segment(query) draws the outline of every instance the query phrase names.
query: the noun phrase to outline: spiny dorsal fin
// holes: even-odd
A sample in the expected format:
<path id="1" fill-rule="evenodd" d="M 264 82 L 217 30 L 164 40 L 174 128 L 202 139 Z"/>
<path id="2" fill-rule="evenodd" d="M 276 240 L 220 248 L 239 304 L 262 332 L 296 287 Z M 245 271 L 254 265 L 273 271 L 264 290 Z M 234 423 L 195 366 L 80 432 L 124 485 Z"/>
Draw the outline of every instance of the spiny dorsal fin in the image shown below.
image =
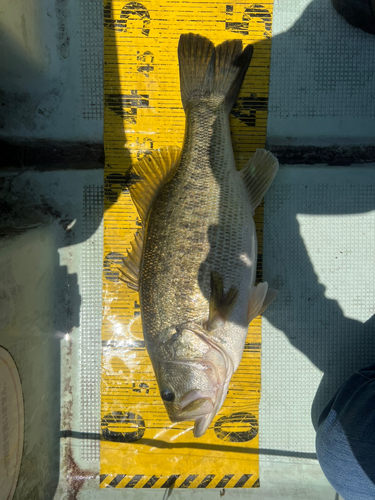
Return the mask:
<path id="1" fill-rule="evenodd" d="M 223 281 L 219 274 L 213 271 L 211 273 L 211 295 L 209 305 L 209 317 L 207 325 L 207 329 L 210 330 L 214 329 L 216 321 L 224 322 L 227 321 L 238 297 L 238 290 L 233 287 L 225 294 L 223 287 Z"/>
<path id="2" fill-rule="evenodd" d="M 143 224 L 145 224 L 151 207 L 154 200 L 162 186 L 172 178 L 178 166 L 181 152 L 179 148 L 167 148 L 164 150 L 160 150 L 146 157 L 134 165 L 132 172 L 136 174 L 140 179 L 130 187 L 130 194 L 139 214 Z"/>
<path id="3" fill-rule="evenodd" d="M 132 250 L 128 253 L 126 257 L 122 259 L 123 261 L 123 266 L 118 268 L 121 274 L 119 277 L 119 279 L 126 283 L 128 287 L 136 291 L 140 290 L 139 289 L 139 285 L 140 269 L 143 249 L 144 231 L 144 227 L 136 233 L 135 239 L 131 243 Z"/>
<path id="4" fill-rule="evenodd" d="M 240 172 L 240 174 L 246 186 L 250 199 L 253 210 L 259 205 L 273 180 L 277 172 L 279 164 L 275 156 L 271 153 L 263 149 L 257 149 L 255 153 L 245 166 Z"/>

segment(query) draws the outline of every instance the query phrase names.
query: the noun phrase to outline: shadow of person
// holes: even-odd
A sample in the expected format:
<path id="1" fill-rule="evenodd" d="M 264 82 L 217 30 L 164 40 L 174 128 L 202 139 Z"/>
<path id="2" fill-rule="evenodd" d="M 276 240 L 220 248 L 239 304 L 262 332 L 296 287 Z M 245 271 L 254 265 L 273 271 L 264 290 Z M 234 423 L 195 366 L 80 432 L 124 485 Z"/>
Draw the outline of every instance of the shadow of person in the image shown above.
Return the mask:
<path id="1" fill-rule="evenodd" d="M 336 12 L 328 0 L 315 0 L 308 5 L 299 18 L 291 27 L 287 26 L 287 16 L 281 12 L 277 22 L 278 26 L 289 27 L 286 31 L 273 37 L 268 136 L 268 143 L 297 144 L 313 144 L 318 139 L 321 146 L 338 142 L 346 133 L 353 143 L 359 141 L 368 142 L 369 117 L 373 116 L 375 105 L 369 94 L 368 79 L 372 73 L 372 61 L 367 56 L 367 48 L 375 47 L 375 38 L 349 25 Z M 283 215 L 279 217 L 281 228 L 273 227 L 272 231 L 278 233 L 280 244 L 291 251 L 282 253 L 283 263 L 277 255 L 270 256 L 267 263 L 266 278 L 270 286 L 279 290 L 279 297 L 266 312 L 265 317 L 276 327 L 285 333 L 291 343 L 304 354 L 324 373 L 312 405 L 311 414 L 314 427 L 323 408 L 335 391 L 354 371 L 372 363 L 375 358 L 374 316 L 363 323 L 345 316 L 338 302 L 325 297 L 325 287 L 319 282 L 302 239 L 297 214 L 321 215 L 339 215 L 365 213 L 375 209 L 374 198 L 358 191 L 351 192 L 338 189 L 336 196 L 327 188 L 317 204 L 300 192 L 298 201 L 291 204 L 287 197 L 282 200 Z M 266 231 L 265 240 L 276 237 L 270 230 Z M 324 169 L 321 169 L 321 183 L 325 183 Z M 341 175 L 338 169 L 336 182 L 340 185 Z M 277 130 L 283 126 L 283 137 Z M 322 252 L 326 243 L 321 240 Z M 269 207 L 270 211 L 281 207 Z M 349 282 L 347 294 L 351 294 Z M 285 278 L 292 275 L 294 279 Z"/>
<path id="2" fill-rule="evenodd" d="M 303 353 L 324 374 L 312 404 L 312 420 L 315 427 L 320 414 L 325 405 L 342 383 L 355 371 L 372 363 L 375 357 L 375 316 L 370 317 L 365 323 L 346 317 L 338 302 L 326 297 L 326 289 L 319 281 L 302 238 L 299 216 L 319 216 L 320 220 L 329 216 L 340 216 L 358 213 L 365 214 L 375 209 L 375 203 L 372 196 L 366 196 L 366 191 L 359 185 L 343 185 L 337 169 L 337 185 L 324 178 L 327 171 L 335 172 L 327 167 L 320 169 L 317 175 L 322 179 L 322 185 L 305 186 L 300 184 L 291 186 L 276 183 L 270 189 L 270 199 L 276 200 L 275 206 L 269 207 L 270 213 L 276 214 L 278 223 L 266 228 L 265 239 L 269 241 L 277 242 L 265 261 L 265 272 L 269 285 L 279 290 L 278 298 L 265 314 L 268 321 L 287 336 L 291 344 Z M 346 251 L 351 237 L 356 238 L 356 232 L 347 228 L 341 251 Z M 327 244 L 327 251 L 331 243 L 326 238 L 323 230 L 319 241 L 322 255 Z M 352 296 L 351 279 L 356 280 L 354 273 L 347 281 L 348 288 L 346 295 Z M 331 265 L 333 273 L 337 266 L 334 260 Z M 284 249 L 280 253 L 275 247 Z"/>

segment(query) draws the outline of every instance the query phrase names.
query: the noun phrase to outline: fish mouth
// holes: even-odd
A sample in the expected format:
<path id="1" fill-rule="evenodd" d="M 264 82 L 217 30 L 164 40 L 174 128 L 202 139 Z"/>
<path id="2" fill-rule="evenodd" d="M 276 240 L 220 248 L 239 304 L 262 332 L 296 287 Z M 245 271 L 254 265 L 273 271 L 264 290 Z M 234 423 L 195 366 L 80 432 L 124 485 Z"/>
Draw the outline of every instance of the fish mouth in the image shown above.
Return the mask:
<path id="1" fill-rule="evenodd" d="M 194 403 L 197 403 L 197 401 L 203 401 L 207 400 L 211 401 L 212 404 L 214 404 L 212 400 L 211 395 L 203 393 L 202 391 L 196 390 L 191 390 L 181 399 L 180 404 L 180 411 L 185 410 L 189 407 Z"/>
<path id="2" fill-rule="evenodd" d="M 171 420 L 175 422 L 194 420 L 205 415 L 213 413 L 215 406 L 219 390 L 219 384 L 216 367 L 210 362 L 206 360 L 205 362 L 200 361 L 200 365 L 209 370 L 211 373 L 212 392 L 208 393 L 198 389 L 193 389 L 186 393 L 180 401 L 179 405 L 178 412 L 171 417 Z M 184 360 L 180 360 L 178 361 L 173 361 L 174 364 L 181 364 L 194 365 L 190 361 Z"/>
<path id="3" fill-rule="evenodd" d="M 188 402 L 183 405 L 178 413 L 173 417 L 173 421 L 177 422 L 193 420 L 200 418 L 212 413 L 214 409 L 214 403 L 210 397 L 198 397 Z M 190 392 L 196 392 L 195 390 Z"/>

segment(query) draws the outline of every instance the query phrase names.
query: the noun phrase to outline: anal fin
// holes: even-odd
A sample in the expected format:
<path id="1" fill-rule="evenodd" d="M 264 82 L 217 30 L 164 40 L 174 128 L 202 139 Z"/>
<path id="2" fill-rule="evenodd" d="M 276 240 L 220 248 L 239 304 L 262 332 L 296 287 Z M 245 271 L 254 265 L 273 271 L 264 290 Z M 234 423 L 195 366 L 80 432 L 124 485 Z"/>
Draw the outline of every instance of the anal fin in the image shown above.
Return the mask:
<path id="1" fill-rule="evenodd" d="M 278 292 L 276 290 L 268 288 L 268 282 L 263 282 L 252 288 L 248 308 L 248 321 L 250 324 L 252 320 L 260 314 L 264 312 L 268 306 L 276 297 Z"/>
<path id="2" fill-rule="evenodd" d="M 259 313 L 260 314 L 262 314 L 267 308 L 276 298 L 278 294 L 278 291 L 274 289 L 270 288 L 268 288 L 267 291 L 266 296 L 263 302 L 262 307 Z"/>

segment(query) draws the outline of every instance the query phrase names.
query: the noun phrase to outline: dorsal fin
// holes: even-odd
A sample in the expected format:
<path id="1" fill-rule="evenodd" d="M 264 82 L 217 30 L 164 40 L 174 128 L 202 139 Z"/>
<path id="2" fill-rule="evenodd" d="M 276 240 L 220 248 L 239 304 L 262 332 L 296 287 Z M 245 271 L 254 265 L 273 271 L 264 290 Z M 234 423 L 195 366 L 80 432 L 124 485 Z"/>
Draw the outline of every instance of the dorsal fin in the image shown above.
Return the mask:
<path id="1" fill-rule="evenodd" d="M 130 288 L 137 291 L 139 290 L 139 285 L 140 271 L 142 256 L 143 249 L 144 231 L 144 227 L 136 233 L 135 239 L 131 243 L 132 249 L 123 260 L 123 266 L 118 268 L 121 274 L 119 277 L 119 279 L 125 282 L 128 286 Z"/>
<path id="2" fill-rule="evenodd" d="M 167 148 L 164 150 L 159 150 L 135 164 L 132 170 L 140 179 L 130 187 L 130 193 L 133 201 L 136 207 L 143 224 L 146 222 L 152 204 L 162 186 L 172 178 L 178 166 L 181 152 L 180 148 Z"/>

